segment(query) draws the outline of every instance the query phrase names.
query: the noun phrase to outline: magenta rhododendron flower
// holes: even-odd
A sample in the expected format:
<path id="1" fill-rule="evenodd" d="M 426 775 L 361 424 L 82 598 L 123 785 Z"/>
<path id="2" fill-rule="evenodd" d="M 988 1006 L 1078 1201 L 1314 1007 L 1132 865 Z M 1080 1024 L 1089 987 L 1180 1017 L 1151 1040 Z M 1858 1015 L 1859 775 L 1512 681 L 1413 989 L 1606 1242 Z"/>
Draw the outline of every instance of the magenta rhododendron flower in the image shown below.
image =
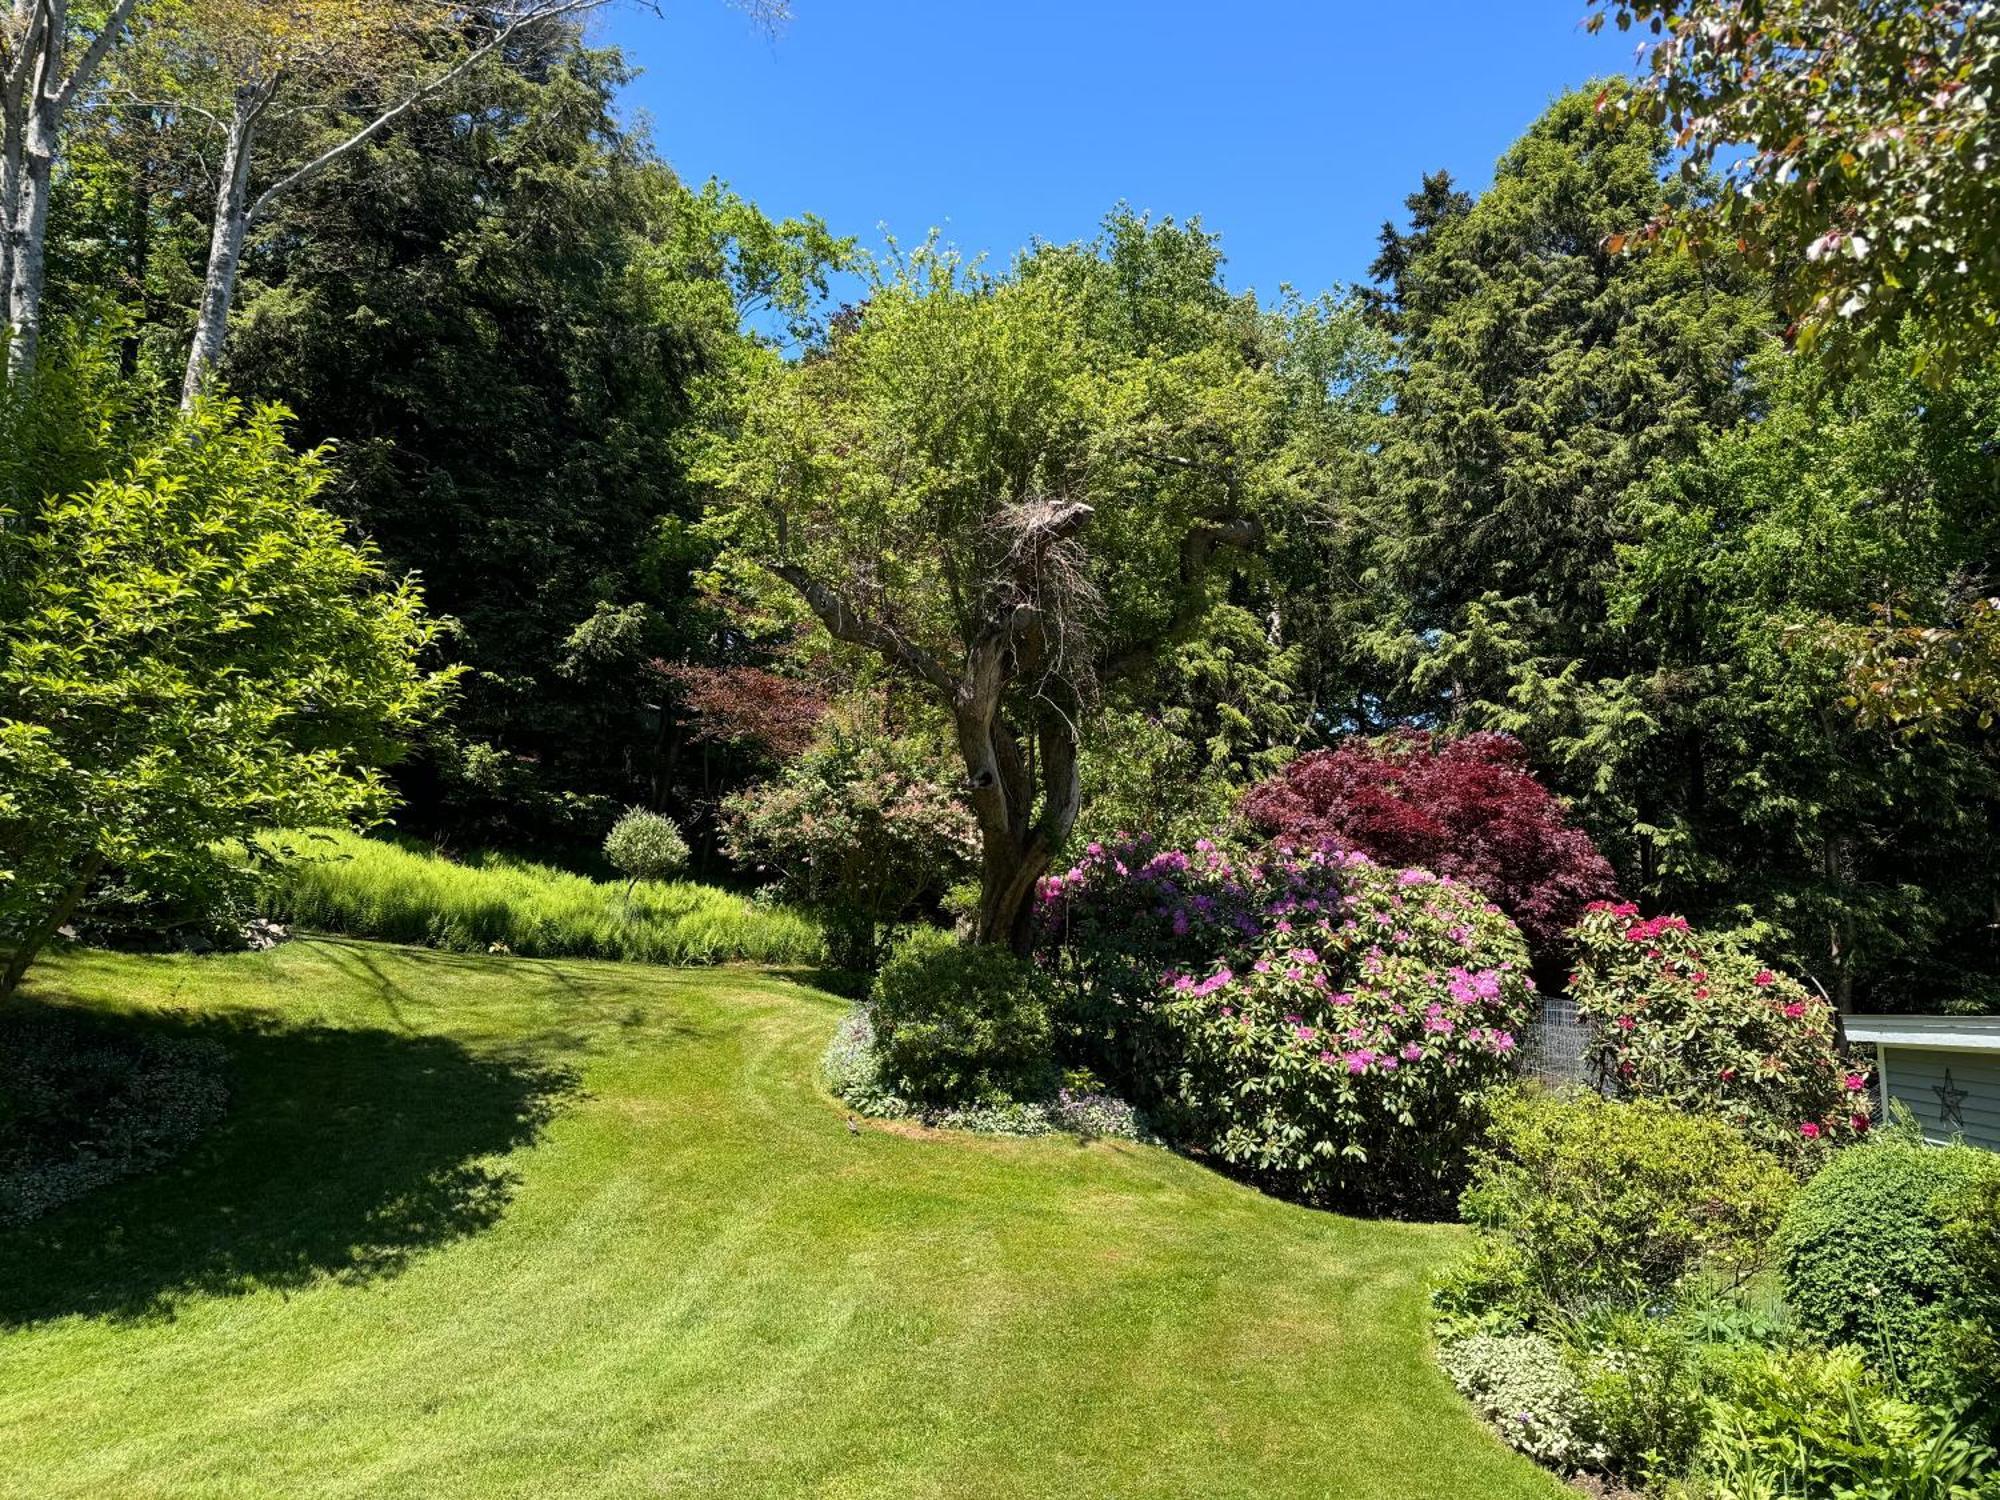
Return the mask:
<path id="1" fill-rule="evenodd" d="M 1809 1140 L 1818 1139 L 1821 1133 L 1820 1125 L 1811 1121 L 1805 1121 L 1800 1124 L 1799 1129 L 1800 1135 Z"/>
<path id="2" fill-rule="evenodd" d="M 1207 850 L 1190 866 L 1172 852 L 1114 844 L 1082 861 L 1083 881 L 1064 885 L 1038 912 L 1051 942 L 1047 963 L 1120 1007 L 1133 1040 L 1167 1075 L 1190 1140 L 1223 1164 L 1236 1163 L 1312 1202 L 1444 1205 L 1460 1180 L 1478 1118 L 1471 1102 L 1479 1090 L 1510 1077 L 1519 1030 L 1532 1016 L 1527 952 L 1512 924 L 1470 886 L 1385 868 L 1350 852 L 1280 850 L 1234 864 Z"/>

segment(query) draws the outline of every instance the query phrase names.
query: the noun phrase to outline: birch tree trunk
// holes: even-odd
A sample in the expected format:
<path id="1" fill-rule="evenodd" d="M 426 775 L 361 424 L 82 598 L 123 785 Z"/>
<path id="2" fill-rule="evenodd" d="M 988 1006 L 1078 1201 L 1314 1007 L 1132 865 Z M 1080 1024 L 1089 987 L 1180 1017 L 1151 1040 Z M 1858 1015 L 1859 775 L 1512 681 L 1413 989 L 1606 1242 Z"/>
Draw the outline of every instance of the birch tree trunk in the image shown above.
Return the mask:
<path id="1" fill-rule="evenodd" d="M 206 384 L 222 352 L 251 216 L 248 188 L 256 126 L 270 92 L 255 84 L 237 89 L 218 180 L 210 250 L 193 343 L 185 371 L 181 403 L 184 410 L 192 406 Z"/>
<path id="2" fill-rule="evenodd" d="M 7 35 L 12 51 L 0 76 L 0 317 L 11 332 L 13 271 L 20 230 L 19 220 L 21 175 L 23 166 L 30 81 L 38 72 L 40 30 L 45 15 L 36 8 L 36 0 L 11 0 Z"/>
<path id="3" fill-rule="evenodd" d="M 11 301 L 12 273 L 18 222 L 20 172 L 23 158 L 24 138 L 17 112 L 0 106 L 0 312 L 5 312 L 7 324 L 11 328 Z"/>
<path id="4" fill-rule="evenodd" d="M 8 347 L 8 376 L 18 382 L 33 371 L 39 350 L 45 272 L 46 236 L 56 142 L 55 111 L 40 104 L 31 111 L 15 186 L 16 199 L 8 309 L 12 335 Z"/>
<path id="5" fill-rule="evenodd" d="M 210 253 L 195 336 L 184 376 L 182 407 L 190 407 L 203 388 L 224 348 L 244 248 L 250 229 L 273 203 L 319 177 L 327 168 L 370 142 L 422 102 L 436 95 L 530 26 L 595 10 L 607 0 L 514 0 L 485 38 L 449 67 L 412 88 L 354 132 L 263 189 L 254 200 L 248 195 L 258 122 L 276 98 L 283 80 L 283 64 L 274 63 L 270 76 L 237 88 L 219 179 Z"/>
<path id="6" fill-rule="evenodd" d="M 9 379 L 22 379 L 32 372 L 39 349 L 50 193 L 62 124 L 72 104 L 90 87 L 112 49 L 120 43 L 139 0 L 115 0 L 102 27 L 67 74 L 68 0 L 14 0 L 10 22 L 16 54 L 0 82 L 0 239 L 0 294 L 4 294 L 11 335 L 6 359 Z"/>

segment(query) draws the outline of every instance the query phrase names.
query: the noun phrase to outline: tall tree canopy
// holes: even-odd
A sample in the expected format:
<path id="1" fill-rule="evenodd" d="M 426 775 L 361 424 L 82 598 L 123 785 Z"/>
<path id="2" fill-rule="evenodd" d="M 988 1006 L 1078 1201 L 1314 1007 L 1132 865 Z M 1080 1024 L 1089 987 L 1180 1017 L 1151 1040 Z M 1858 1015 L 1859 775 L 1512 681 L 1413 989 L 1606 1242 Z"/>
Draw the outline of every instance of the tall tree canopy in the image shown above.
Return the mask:
<path id="1" fill-rule="evenodd" d="M 1990 989 L 2000 964 L 1985 926 L 2000 888 L 1984 834 L 1994 816 L 1991 747 L 1976 731 L 1941 731 L 1925 744 L 1856 723 L 1846 641 L 1885 599 L 1911 624 L 1939 623 L 1990 552 L 1993 413 L 1983 380 L 1926 396 L 1906 354 L 1869 382 L 1844 381 L 1783 347 L 1767 289 L 1740 262 L 1614 252 L 1618 229 L 1698 200 L 1696 182 L 1666 177 L 1669 138 L 1640 111 L 1616 108 L 1621 86 L 1596 84 L 1557 102 L 1502 161 L 1493 188 L 1462 212 L 1439 213 L 1436 188 L 1411 201 L 1426 223 L 1407 254 L 1387 258 L 1402 365 L 1374 482 L 1358 489 L 1349 530 L 1370 539 L 1356 586 L 1368 649 L 1349 661 L 1351 717 L 1509 731 L 1527 743 L 1552 786 L 1571 797 L 1633 896 L 1725 925 L 1746 924 L 1843 1001 L 1893 1005 Z"/>
<path id="2" fill-rule="evenodd" d="M 1918 360 L 1979 358 L 2000 345 L 2000 7 L 1988 0 L 1593 0 L 1592 29 L 1611 16 L 1622 29 L 1640 23 L 1657 38 L 1645 47 L 1646 86 L 1625 101 L 1673 130 L 1689 175 L 1723 165 L 1723 191 L 1692 214 L 1656 215 L 1613 242 L 1659 236 L 1746 253 L 1780 267 L 1802 347 L 1824 344 L 1835 357 L 1897 343 L 1903 319 L 1914 317 L 1926 331 Z"/>
<path id="3" fill-rule="evenodd" d="M 697 599 L 689 579 L 706 555 L 687 529 L 699 510 L 682 474 L 698 384 L 745 355 L 745 316 L 807 317 L 828 269 L 847 253 L 814 219 L 774 224 L 722 188 L 688 189 L 611 112 L 626 70 L 615 54 L 563 46 L 489 65 L 422 107 L 275 211 L 272 234 L 251 246 L 238 333 L 224 370 L 239 391 L 287 400 L 307 437 L 339 444 L 332 500 L 399 565 L 419 571 L 435 608 L 458 622 L 457 653 L 473 669 L 450 726 L 402 776 L 415 824 L 487 837 L 595 840 L 590 828 L 614 802 L 672 800 L 663 778 L 672 728 L 652 659 L 706 659 L 728 626 Z"/>
<path id="4" fill-rule="evenodd" d="M 711 521 L 752 587 L 779 585 L 836 639 L 867 652 L 925 691 L 950 722 L 983 842 L 980 940 L 1025 944 L 1032 886 L 1067 840 L 1079 811 L 1081 736 L 1107 682 L 1153 660 L 1160 643 L 1183 638 L 1218 605 L 1224 583 L 1258 547 L 1290 524 L 1293 503 L 1283 337 L 1271 319 L 1221 287 L 1216 242 L 1197 225 L 1153 224 L 1121 211 L 1096 243 L 1036 248 L 1004 275 L 984 274 L 929 246 L 896 260 L 877 279 L 864 309 L 812 356 L 792 364 L 769 358 L 741 391 L 735 428 L 708 471 L 718 497 Z"/>
<path id="5" fill-rule="evenodd" d="M 1469 208 L 1429 214 L 1430 194 L 1421 195 L 1414 254 L 1389 264 L 1401 335 L 1394 412 L 1375 476 L 1349 524 L 1370 541 L 1373 576 L 1384 604 L 1374 646 L 1393 666 L 1391 701 L 1405 712 L 1456 717 L 1502 684 L 1486 642 L 1501 622 L 1537 653 L 1579 653 L 1602 631 L 1605 578 L 1617 544 L 1632 533 L 1631 487 L 1658 465 L 1692 451 L 1702 433 L 1733 423 L 1746 412 L 1741 372 L 1748 357 L 1768 340 L 1770 320 L 1761 286 L 1710 274 L 1686 258 L 1623 259 L 1604 248 L 1607 234 L 1655 210 L 1675 193 L 1661 182 L 1668 142 L 1656 125 L 1597 105 L 1598 87 L 1561 98 L 1498 163 L 1494 185 Z"/>

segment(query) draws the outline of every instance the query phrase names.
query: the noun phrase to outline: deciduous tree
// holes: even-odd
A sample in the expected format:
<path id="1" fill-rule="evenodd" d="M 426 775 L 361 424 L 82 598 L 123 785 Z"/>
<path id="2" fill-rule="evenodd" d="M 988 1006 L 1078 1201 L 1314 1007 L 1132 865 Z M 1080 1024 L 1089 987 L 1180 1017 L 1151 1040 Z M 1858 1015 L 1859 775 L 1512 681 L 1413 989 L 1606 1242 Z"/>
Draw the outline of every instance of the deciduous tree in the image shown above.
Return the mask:
<path id="1" fill-rule="evenodd" d="M 50 203 L 65 123 L 99 78 L 108 56 L 124 41 L 139 0 L 110 0 L 109 4 L 72 6 L 69 0 L 10 0 L 0 19 L 0 295 L 6 299 L 7 375 L 16 380 L 33 370 L 40 345 Z"/>
<path id="2" fill-rule="evenodd" d="M 1615 101 L 1669 127 L 1689 177 L 1720 167 L 1722 191 L 1710 200 L 1652 216 L 1611 237 L 1614 248 L 1641 237 L 1741 251 L 1780 270 L 1801 345 L 1839 356 L 1897 342 L 1904 318 L 1915 317 L 1926 331 L 1921 358 L 1980 358 L 2000 341 L 2000 5 L 1991 0 L 1594 0 L 1589 25 L 1639 26 L 1656 38 L 1644 47 L 1644 87 Z"/>
<path id="3" fill-rule="evenodd" d="M 1218 583 L 1270 533 L 1294 495 L 1280 479 L 1287 415 L 1270 321 L 1220 288 L 1215 241 L 1196 226 L 1153 224 L 1120 212 L 1095 244 L 1037 248 L 1003 276 L 983 273 L 930 246 L 898 259 L 878 278 L 861 313 L 812 356 L 793 364 L 770 359 L 742 393 L 734 430 L 706 471 L 719 497 L 712 520 L 747 581 L 781 585 L 836 639 L 869 654 L 929 696 L 949 718 L 983 845 L 978 941 L 1028 945 L 1033 885 L 1068 838 L 1079 811 L 1079 737 L 1105 679 L 1207 618 Z"/>
<path id="4" fill-rule="evenodd" d="M 373 818 L 388 804 L 379 767 L 436 707 L 454 675 L 419 664 L 436 637 L 413 584 L 391 580 L 372 551 L 349 541 L 340 522 L 315 503 L 327 477 L 322 456 L 290 451 L 276 409 L 246 415 L 230 404 L 200 404 L 126 465 L 76 494 L 41 499 L 12 496 L 14 524 L 0 528 L 0 890 L 0 927 L 10 944 L 0 994 L 9 992 L 107 865 L 144 879 L 219 860 L 218 843 L 272 829 Z"/>

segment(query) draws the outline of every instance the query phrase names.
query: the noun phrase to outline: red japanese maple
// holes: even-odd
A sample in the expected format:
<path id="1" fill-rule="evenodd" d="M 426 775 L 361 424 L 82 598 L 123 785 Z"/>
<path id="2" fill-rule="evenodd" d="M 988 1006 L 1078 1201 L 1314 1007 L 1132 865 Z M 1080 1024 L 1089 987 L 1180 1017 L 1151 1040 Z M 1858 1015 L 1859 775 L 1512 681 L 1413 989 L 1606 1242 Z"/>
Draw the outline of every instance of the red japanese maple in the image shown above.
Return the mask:
<path id="1" fill-rule="evenodd" d="M 1253 825 L 1279 842 L 1352 848 L 1388 865 L 1424 868 L 1474 885 L 1512 917 L 1539 956 L 1552 953 L 1588 902 L 1616 895 L 1615 873 L 1587 834 L 1571 822 L 1568 807 L 1532 775 L 1523 746 L 1510 736 L 1482 732 L 1454 740 L 1410 731 L 1377 739 L 1351 738 L 1335 749 L 1307 754 L 1246 794 L 1241 807 Z"/>
<path id="2" fill-rule="evenodd" d="M 781 763 L 804 753 L 828 707 L 826 696 L 810 683 L 753 666 L 706 666 L 655 662 L 652 668 L 672 682 L 692 721 L 692 738 L 759 750 Z"/>

